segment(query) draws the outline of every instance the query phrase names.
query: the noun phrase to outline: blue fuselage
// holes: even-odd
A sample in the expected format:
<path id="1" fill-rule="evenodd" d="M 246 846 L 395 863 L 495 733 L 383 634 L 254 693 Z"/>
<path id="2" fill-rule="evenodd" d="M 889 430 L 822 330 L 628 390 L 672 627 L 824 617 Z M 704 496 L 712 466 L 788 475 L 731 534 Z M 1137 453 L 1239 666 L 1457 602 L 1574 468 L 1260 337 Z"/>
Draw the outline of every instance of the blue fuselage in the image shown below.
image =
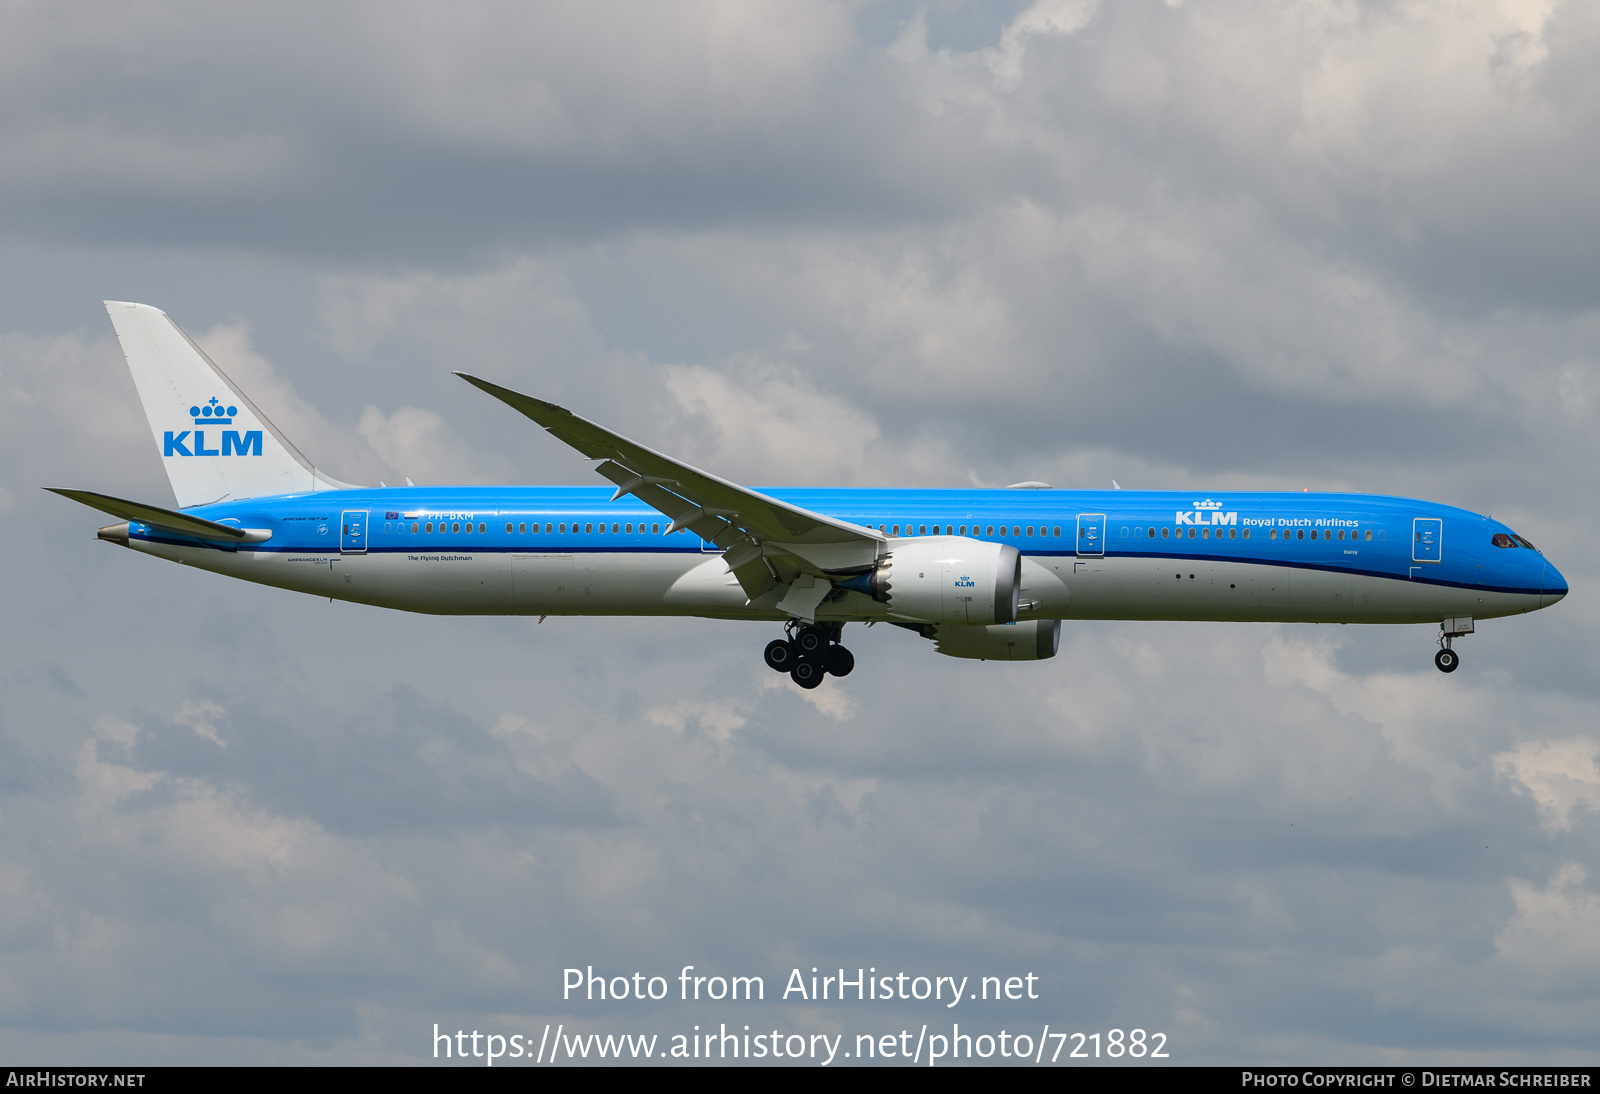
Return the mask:
<path id="1" fill-rule="evenodd" d="M 1223 493 L 1208 497 L 1174 492 L 1017 490 L 778 489 L 762 492 L 808 510 L 880 530 L 894 543 L 938 534 L 1009 544 L 1022 554 L 1024 618 L 1235 619 L 1341 622 L 1435 622 L 1450 616 L 1486 618 L 1535 610 L 1566 595 L 1566 580 L 1540 553 L 1499 521 L 1461 509 L 1418 500 L 1353 494 Z M 262 542 L 224 547 L 131 525 L 129 546 L 232 576 L 320 595 L 416 611 L 497 614 L 676 614 L 779 619 L 782 614 L 752 606 L 713 548 L 688 531 L 666 535 L 664 517 L 628 496 L 613 502 L 606 487 L 415 487 L 290 495 L 197 507 L 187 513 L 269 534 Z M 824 608 L 821 617 L 870 621 L 884 616 L 869 597 L 852 595 Z"/>

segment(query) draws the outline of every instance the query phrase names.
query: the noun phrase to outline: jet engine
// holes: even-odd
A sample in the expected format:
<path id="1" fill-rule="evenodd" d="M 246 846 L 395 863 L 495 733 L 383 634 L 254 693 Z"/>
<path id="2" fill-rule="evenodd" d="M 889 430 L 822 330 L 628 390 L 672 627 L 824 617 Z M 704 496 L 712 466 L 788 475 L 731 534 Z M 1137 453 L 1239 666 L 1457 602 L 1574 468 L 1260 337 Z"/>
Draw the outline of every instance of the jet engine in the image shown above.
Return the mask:
<path id="1" fill-rule="evenodd" d="M 1039 660 L 1053 657 L 1058 650 L 1061 620 L 1031 620 L 1007 625 L 973 626 L 940 625 L 935 630 L 934 638 L 937 652 L 948 656 L 983 660 L 1012 661 Z"/>
<path id="2" fill-rule="evenodd" d="M 1021 561 L 1019 552 L 1013 546 L 954 536 L 929 537 L 896 541 L 891 552 L 870 572 L 840 583 L 842 587 L 867 594 L 887 605 L 892 615 L 905 620 L 939 624 L 979 625 L 1012 623 L 1017 616 Z"/>

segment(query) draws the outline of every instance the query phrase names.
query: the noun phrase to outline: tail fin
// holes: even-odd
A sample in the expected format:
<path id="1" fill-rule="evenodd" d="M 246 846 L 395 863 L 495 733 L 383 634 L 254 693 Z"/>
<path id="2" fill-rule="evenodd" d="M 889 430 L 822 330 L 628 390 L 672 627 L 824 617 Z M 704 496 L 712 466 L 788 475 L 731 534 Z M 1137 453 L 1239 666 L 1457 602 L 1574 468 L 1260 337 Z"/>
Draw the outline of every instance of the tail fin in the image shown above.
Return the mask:
<path id="1" fill-rule="evenodd" d="M 104 302 L 125 355 L 180 509 L 222 501 L 264 496 L 351 488 L 321 473 L 273 426 L 248 398 L 163 311 L 143 304 L 108 301 Z"/>

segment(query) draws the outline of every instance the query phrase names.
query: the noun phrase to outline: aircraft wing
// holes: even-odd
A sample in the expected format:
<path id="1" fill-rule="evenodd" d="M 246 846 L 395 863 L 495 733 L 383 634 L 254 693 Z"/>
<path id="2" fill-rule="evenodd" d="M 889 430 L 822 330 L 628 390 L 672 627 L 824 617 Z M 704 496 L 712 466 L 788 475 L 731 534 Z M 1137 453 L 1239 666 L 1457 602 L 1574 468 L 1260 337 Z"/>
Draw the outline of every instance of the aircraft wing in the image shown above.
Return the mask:
<path id="1" fill-rule="evenodd" d="M 888 539 L 875 529 L 815 513 L 738 485 L 678 461 L 610 431 L 555 404 L 528 396 L 458 371 L 459 377 L 511 406 L 590 459 L 601 461 L 596 470 L 619 487 L 612 500 L 629 493 L 671 519 L 670 532 L 685 528 L 725 549 L 725 560 L 752 597 L 773 586 L 773 581 L 747 580 L 752 567 L 788 584 L 797 574 L 836 575 L 862 572 L 876 565 Z M 763 560 L 790 572 L 781 575 Z"/>
<path id="2" fill-rule="evenodd" d="M 198 539 L 227 544 L 259 542 L 269 537 L 265 533 L 232 526 L 156 506 L 87 491 L 55 488 L 46 489 L 113 516 Z"/>

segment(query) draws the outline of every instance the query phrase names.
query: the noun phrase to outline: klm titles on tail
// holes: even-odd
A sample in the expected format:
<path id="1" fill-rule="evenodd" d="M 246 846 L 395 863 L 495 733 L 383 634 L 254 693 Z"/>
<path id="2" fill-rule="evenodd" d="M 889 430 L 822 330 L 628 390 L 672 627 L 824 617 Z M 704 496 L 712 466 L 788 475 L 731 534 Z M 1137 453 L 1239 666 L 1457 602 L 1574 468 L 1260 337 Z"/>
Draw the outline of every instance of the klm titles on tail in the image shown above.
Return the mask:
<path id="1" fill-rule="evenodd" d="M 263 430 L 222 430 L 220 448 L 206 448 L 204 428 L 196 428 L 193 432 L 192 451 L 185 443 L 191 431 L 163 431 L 163 457 L 226 456 L 262 456 Z M 189 411 L 196 427 L 223 425 L 231 425 L 239 409 L 235 406 L 222 404 L 214 395 L 204 406 L 192 406 Z"/>

